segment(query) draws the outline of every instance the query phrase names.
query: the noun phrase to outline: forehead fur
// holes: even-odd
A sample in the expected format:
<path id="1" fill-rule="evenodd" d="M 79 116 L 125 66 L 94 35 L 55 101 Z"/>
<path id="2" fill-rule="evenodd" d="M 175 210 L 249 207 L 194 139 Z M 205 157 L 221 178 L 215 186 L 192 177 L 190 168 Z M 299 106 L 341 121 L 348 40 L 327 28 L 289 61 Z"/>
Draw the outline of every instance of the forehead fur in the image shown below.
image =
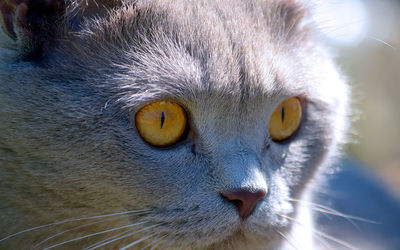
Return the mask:
<path id="1" fill-rule="evenodd" d="M 276 75 L 270 72 L 277 71 L 271 67 L 277 54 L 291 54 L 303 45 L 308 33 L 306 28 L 301 22 L 306 10 L 295 1 L 134 1 L 125 1 L 108 16 L 96 19 L 89 19 L 83 24 L 74 48 L 77 63 L 89 68 L 90 73 L 99 68 L 103 69 L 110 68 L 110 74 L 132 74 L 129 81 L 137 83 L 141 91 L 154 89 L 152 83 L 163 82 L 163 88 L 168 87 L 168 83 L 172 83 L 171 91 L 179 92 L 181 83 L 187 90 L 187 81 L 194 87 L 205 90 L 211 88 L 216 89 L 220 88 L 224 93 L 249 91 L 254 93 L 253 89 L 272 81 L 276 85 Z M 146 86 L 140 86 L 140 82 L 146 83 Z M 72 48 L 68 48 L 69 54 Z"/>
<path id="2" fill-rule="evenodd" d="M 167 12 L 172 16 L 178 14 L 175 18 L 183 20 L 189 18 L 191 20 L 194 14 L 199 17 L 212 17 L 217 15 L 222 22 L 233 18 L 238 21 L 245 21 L 245 23 L 238 22 L 242 25 L 256 22 L 262 25 L 264 30 L 268 30 L 272 34 L 276 34 L 275 39 L 282 38 L 293 38 L 292 35 L 298 35 L 300 25 L 308 10 L 307 6 L 303 3 L 297 0 L 262 0 L 246 1 L 240 0 L 226 1 L 190 0 L 186 1 L 172 0 L 135 1 L 125 0 L 81 0 L 77 1 L 70 1 L 68 11 L 72 15 L 92 16 L 95 11 L 97 17 L 106 15 L 100 10 L 121 9 L 120 16 L 115 19 L 111 20 L 110 25 L 118 25 L 118 18 L 124 19 L 124 16 L 132 14 L 131 8 L 135 9 L 135 13 L 145 18 L 153 17 L 153 22 L 159 18 L 164 19 Z M 245 14 L 250 14 L 252 17 L 248 21 Z M 266 22 L 260 23 L 261 19 Z M 192 21 L 199 22 L 199 20 L 193 20 Z M 203 21 L 208 21 L 204 18 Z"/>

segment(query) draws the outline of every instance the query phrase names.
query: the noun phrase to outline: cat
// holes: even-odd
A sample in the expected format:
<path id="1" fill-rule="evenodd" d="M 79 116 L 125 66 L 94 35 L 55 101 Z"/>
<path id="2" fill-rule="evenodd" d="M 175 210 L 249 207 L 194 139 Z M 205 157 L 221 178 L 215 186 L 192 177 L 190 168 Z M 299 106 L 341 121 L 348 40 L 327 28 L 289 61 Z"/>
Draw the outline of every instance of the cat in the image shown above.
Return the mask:
<path id="1" fill-rule="evenodd" d="M 207 1 L 119 1 L 1 0 L 0 5 L 2 28 L 0 56 L 0 248 L 8 249 L 43 248 L 88 248 L 233 249 L 316 249 L 311 212 L 307 204 L 339 154 L 341 145 L 345 143 L 349 111 L 349 90 L 336 67 L 328 50 L 318 42 L 311 16 L 312 7 L 309 1 L 282 0 L 248 1 L 235 0 Z"/>

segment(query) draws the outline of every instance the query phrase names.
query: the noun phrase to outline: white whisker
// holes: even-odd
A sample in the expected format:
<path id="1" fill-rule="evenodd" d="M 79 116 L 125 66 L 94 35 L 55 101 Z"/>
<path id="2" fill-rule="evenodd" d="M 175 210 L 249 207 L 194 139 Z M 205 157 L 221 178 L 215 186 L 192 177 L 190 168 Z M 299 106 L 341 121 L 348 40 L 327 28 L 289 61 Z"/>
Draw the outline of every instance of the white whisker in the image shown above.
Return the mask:
<path id="1" fill-rule="evenodd" d="M 144 250 L 144 249 L 153 245 L 154 246 L 150 249 L 152 249 L 159 244 L 161 240 L 167 236 L 168 235 L 165 235 L 151 242 L 147 245 L 140 249 L 140 250 Z"/>
<path id="2" fill-rule="evenodd" d="M 303 204 L 308 206 L 315 211 L 317 211 L 337 216 L 342 217 L 346 219 L 352 224 L 356 227 L 358 228 L 358 226 L 352 221 L 350 220 L 355 220 L 368 223 L 377 224 L 381 224 L 378 222 L 359 217 L 346 214 L 340 212 L 331 208 L 315 203 L 307 201 L 299 200 L 290 198 L 287 200 L 297 202 L 302 205 L 304 205 Z"/>
<path id="3" fill-rule="evenodd" d="M 275 232 L 282 236 L 282 238 L 284 238 L 293 248 L 297 250 L 298 248 L 289 240 L 287 236 L 286 236 L 281 232 L 278 230 L 274 229 Z"/>
<path id="4" fill-rule="evenodd" d="M 332 211 L 316 207 L 310 207 L 310 209 L 314 211 L 324 213 L 322 214 L 327 214 L 341 217 L 345 219 L 356 228 L 360 231 L 361 230 L 359 226 L 354 222 L 351 220 L 353 219 L 359 218 L 355 217 L 339 213 L 335 211 Z"/>
<path id="5" fill-rule="evenodd" d="M 120 249 L 120 250 L 124 250 L 128 249 L 128 248 L 133 246 L 155 235 L 151 235 L 146 237 L 145 237 L 130 243 L 127 245 L 121 248 Z"/>
<path id="6" fill-rule="evenodd" d="M 89 249 L 92 250 L 101 247 L 116 241 L 133 235 L 140 232 L 145 231 L 152 228 L 157 226 L 161 224 L 157 224 L 155 225 L 154 225 L 137 230 L 133 232 L 130 232 L 126 234 L 121 236 L 105 242 L 101 244 L 95 246 L 95 247 Z M 150 235 L 149 237 L 153 236 L 154 235 Z"/>
<path id="7" fill-rule="evenodd" d="M 0 239 L 0 243 L 10 238 L 32 231 L 44 228 L 62 224 L 70 222 L 74 222 L 84 220 L 102 218 L 120 215 L 125 214 L 130 214 L 134 215 L 134 213 L 148 212 L 149 210 L 145 209 L 147 210 L 136 210 L 121 212 L 110 214 L 96 216 L 86 217 L 75 218 L 67 219 L 47 224 L 23 230 Z"/>
<path id="8" fill-rule="evenodd" d="M 126 214 L 124 215 L 118 216 L 101 220 L 74 227 L 56 234 L 43 240 L 32 247 L 31 246 L 31 250 L 54 238 L 60 235 L 64 234 L 68 232 L 74 231 L 78 229 L 83 228 L 88 226 L 97 224 L 103 222 L 116 219 L 125 217 L 132 216 L 131 214 Z M 133 215 L 139 215 L 144 214 L 146 213 L 136 213 Z"/>
<path id="9" fill-rule="evenodd" d="M 141 223 L 136 223 L 123 226 L 106 230 L 99 232 L 83 236 L 79 237 L 69 240 L 53 245 L 49 247 L 44 248 L 44 250 L 51 249 L 56 247 L 62 245 L 72 242 L 87 238 L 98 235 L 110 232 L 119 230 L 125 228 L 132 227 L 138 225 L 146 223 L 144 222 L 139 222 Z"/>
<path id="10" fill-rule="evenodd" d="M 328 244 L 326 240 L 327 239 L 325 239 L 319 235 L 315 233 L 314 235 L 313 233 L 313 237 L 315 237 L 325 248 L 326 249 L 331 249 L 331 248 Z M 304 225 L 297 221 L 293 218 L 292 218 L 294 222 L 295 222 L 306 228 L 309 228 L 314 234 L 314 229 Z"/>
<path id="11" fill-rule="evenodd" d="M 358 249 L 346 242 L 333 237 L 322 232 L 313 228 L 309 227 L 308 227 L 302 223 L 293 218 L 292 217 L 280 214 L 278 215 L 280 216 L 296 223 L 299 225 L 311 230 L 314 233 L 332 241 L 350 249 L 354 250 Z"/>
<path id="12" fill-rule="evenodd" d="M 89 246 L 84 248 L 83 250 L 88 250 L 92 248 L 97 246 L 98 245 L 110 240 L 114 239 L 120 236 L 133 231 L 135 229 L 130 229 L 125 231 L 124 231 L 113 236 L 100 241 L 93 244 Z"/>
<path id="13" fill-rule="evenodd" d="M 396 47 L 381 39 L 371 36 L 368 37 L 370 38 L 387 46 L 393 49 L 393 50 L 397 50 L 397 49 Z"/>

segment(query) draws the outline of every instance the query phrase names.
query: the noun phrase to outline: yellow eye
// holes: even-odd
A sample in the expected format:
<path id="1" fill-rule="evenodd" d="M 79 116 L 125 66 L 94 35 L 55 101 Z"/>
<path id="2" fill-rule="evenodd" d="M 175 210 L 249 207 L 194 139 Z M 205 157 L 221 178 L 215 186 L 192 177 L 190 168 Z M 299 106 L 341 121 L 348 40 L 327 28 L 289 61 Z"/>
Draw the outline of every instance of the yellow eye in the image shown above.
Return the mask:
<path id="1" fill-rule="evenodd" d="M 158 101 L 144 107 L 137 112 L 135 120 L 138 131 L 141 136 L 145 141 L 154 146 L 164 147 L 169 146 L 177 142 L 181 137 L 185 130 L 187 121 L 186 114 L 183 108 L 177 104 L 169 101 Z"/>
<path id="2" fill-rule="evenodd" d="M 302 115 L 302 111 L 301 104 L 298 98 L 292 97 L 282 102 L 275 110 L 271 116 L 269 122 L 269 131 L 271 139 L 275 141 L 281 141 L 286 139 L 290 137 L 298 128 L 300 124 Z"/>

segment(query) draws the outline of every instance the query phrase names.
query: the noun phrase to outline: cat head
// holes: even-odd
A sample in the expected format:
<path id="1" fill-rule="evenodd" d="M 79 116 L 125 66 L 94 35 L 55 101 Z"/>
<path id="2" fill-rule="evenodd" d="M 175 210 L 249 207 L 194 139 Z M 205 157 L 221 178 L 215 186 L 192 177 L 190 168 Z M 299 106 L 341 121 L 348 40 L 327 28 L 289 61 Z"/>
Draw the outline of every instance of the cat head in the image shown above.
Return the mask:
<path id="1" fill-rule="evenodd" d="M 144 211 L 141 215 L 125 214 L 122 226 L 132 224 L 142 231 L 143 243 L 158 240 L 159 247 L 216 247 L 246 244 L 257 244 L 265 247 L 283 240 L 279 232 L 287 232 L 294 223 L 287 218 L 297 213 L 298 205 L 294 201 L 309 190 L 313 179 L 326 169 L 343 138 L 346 126 L 347 90 L 325 49 L 316 43 L 306 19 L 308 9 L 296 0 L 251 2 L 231 1 L 141 1 L 116 3 L 113 9 L 96 16 L 90 1 L 86 10 L 76 2 L 47 1 L 55 11 L 43 25 L 33 26 L 31 17 L 26 19 L 29 25 L 4 20 L 6 33 L 17 42 L 1 49 L 0 98 L 1 112 L 1 154 L 10 157 L 2 183 L 12 188 L 0 196 L 3 202 L 14 206 L 12 213 L 25 221 L 21 224 L 35 226 L 66 218 L 131 211 Z M 184 118 L 181 132 L 173 142 L 163 146 L 153 142 L 139 130 L 138 115 L 150 106 L 161 102 L 177 107 Z M 302 115 L 298 117 L 299 126 L 283 139 L 274 139 L 271 130 L 271 118 L 276 110 L 284 121 L 283 104 L 287 100 L 294 100 Z M 11 12 L 16 16 L 29 12 L 31 1 L 25 1 L 23 10 Z M 158 119 L 166 124 L 171 119 L 163 114 Z M 102 230 L 110 229 L 109 223 Z"/>

